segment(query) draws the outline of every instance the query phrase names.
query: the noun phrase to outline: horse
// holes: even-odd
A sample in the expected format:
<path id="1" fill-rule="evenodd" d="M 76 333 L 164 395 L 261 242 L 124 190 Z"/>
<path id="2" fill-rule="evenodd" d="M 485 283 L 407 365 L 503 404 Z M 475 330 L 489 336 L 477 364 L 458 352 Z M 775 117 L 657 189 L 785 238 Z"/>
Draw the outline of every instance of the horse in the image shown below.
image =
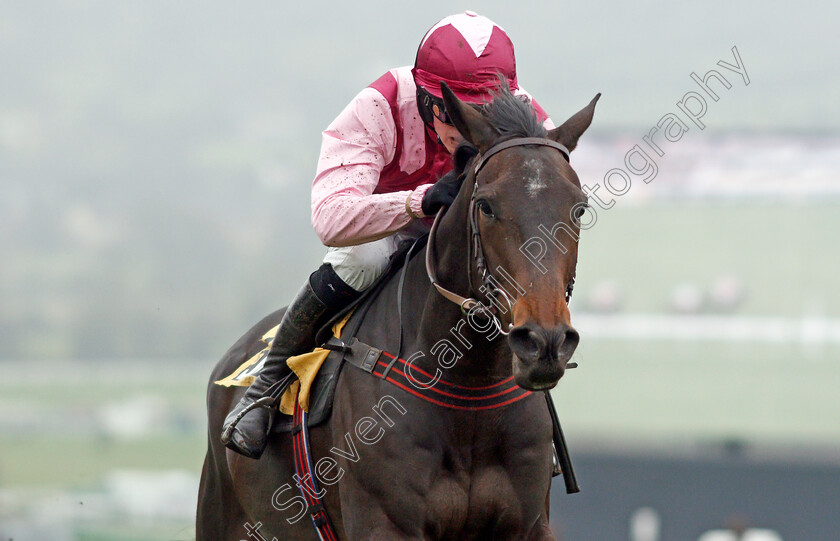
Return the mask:
<path id="1" fill-rule="evenodd" d="M 545 130 L 529 102 L 514 97 L 503 85 L 492 101 L 480 108 L 461 101 L 442 83 L 445 108 L 467 143 L 479 152 L 464 168 L 462 186 L 452 205 L 438 213 L 427 244 L 404 266 L 400 280 L 389 280 L 370 304 L 356 336 L 366 344 L 412 354 L 407 359 L 396 359 L 412 383 L 401 387 L 350 366 L 340 370 L 335 389 L 333 411 L 327 421 L 310 429 L 309 438 L 324 509 L 340 540 L 554 540 L 549 524 L 549 493 L 553 467 L 552 424 L 542 392 L 555 386 L 568 367 L 580 337 L 571 324 L 568 303 L 575 275 L 582 216 L 588 203 L 568 156 L 592 121 L 598 96 L 556 129 Z M 291 434 L 272 434 L 266 452 L 256 461 L 227 450 L 219 440 L 224 418 L 241 397 L 241 388 L 213 385 L 261 348 L 260 337 L 282 319 L 282 308 L 259 322 L 230 348 L 213 370 L 207 394 L 209 443 L 201 478 L 196 526 L 197 540 L 285 539 L 318 540 L 320 535 L 305 516 L 305 500 L 296 494 L 301 481 L 295 474 Z M 502 387 L 514 397 L 499 407 L 444 407 L 419 396 L 421 387 L 445 396 L 448 391 L 481 392 L 483 397 Z"/>

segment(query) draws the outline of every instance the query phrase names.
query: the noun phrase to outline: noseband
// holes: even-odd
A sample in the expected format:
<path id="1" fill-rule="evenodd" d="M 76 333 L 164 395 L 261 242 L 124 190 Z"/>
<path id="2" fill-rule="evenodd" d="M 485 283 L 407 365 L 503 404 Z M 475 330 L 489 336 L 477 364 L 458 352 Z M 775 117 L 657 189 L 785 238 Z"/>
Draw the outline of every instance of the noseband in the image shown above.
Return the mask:
<path id="1" fill-rule="evenodd" d="M 513 302 L 505 290 L 496 286 L 486 267 L 486 259 L 483 251 L 477 217 L 476 194 L 478 187 L 478 174 L 491 157 L 506 149 L 519 146 L 535 145 L 552 147 L 561 152 L 565 159 L 569 161 L 569 152 L 566 147 L 547 138 L 528 137 L 511 139 L 494 145 L 483 154 L 479 154 L 474 169 L 474 186 L 469 205 L 468 237 L 473 241 L 468 243 L 468 264 L 475 258 L 475 266 L 481 277 L 482 286 L 479 290 L 486 293 L 488 299 L 497 295 L 505 299 L 510 312 L 513 308 Z M 489 308 L 474 298 L 461 296 L 443 287 L 436 278 L 434 257 L 435 249 L 435 235 L 444 212 L 442 207 L 436 215 L 430 232 L 426 254 L 426 270 L 431 283 L 443 297 L 460 306 L 465 315 L 478 306 L 483 314 L 488 315 L 501 334 L 508 335 L 513 326 L 511 321 L 507 329 L 503 328 L 496 305 L 491 302 Z M 468 265 L 468 274 L 469 291 L 473 292 L 471 266 Z M 572 280 L 566 289 L 566 301 L 570 299 L 574 281 Z"/>

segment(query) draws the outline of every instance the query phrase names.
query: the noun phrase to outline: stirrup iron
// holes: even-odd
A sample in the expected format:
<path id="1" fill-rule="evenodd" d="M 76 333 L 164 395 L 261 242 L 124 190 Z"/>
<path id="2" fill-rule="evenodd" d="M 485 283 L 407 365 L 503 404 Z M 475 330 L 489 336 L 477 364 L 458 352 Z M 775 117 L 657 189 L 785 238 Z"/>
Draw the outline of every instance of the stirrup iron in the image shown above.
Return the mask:
<path id="1" fill-rule="evenodd" d="M 244 408 L 232 421 L 224 430 L 221 437 L 223 443 L 230 441 L 233 431 L 240 420 L 249 412 L 259 407 L 263 407 L 270 410 L 277 406 L 283 394 L 296 379 L 296 374 L 292 372 L 270 386 L 264 395 Z"/>

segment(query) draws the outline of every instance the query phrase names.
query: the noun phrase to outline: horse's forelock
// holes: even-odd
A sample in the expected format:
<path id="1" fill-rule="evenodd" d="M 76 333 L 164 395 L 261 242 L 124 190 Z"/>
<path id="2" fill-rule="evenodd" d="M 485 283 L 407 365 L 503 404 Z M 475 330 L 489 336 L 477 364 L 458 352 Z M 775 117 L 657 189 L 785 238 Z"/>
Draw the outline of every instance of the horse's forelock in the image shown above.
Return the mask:
<path id="1" fill-rule="evenodd" d="M 503 83 L 496 92 L 492 93 L 493 99 L 483 107 L 483 113 L 485 117 L 499 134 L 499 140 L 514 137 L 547 137 L 547 131 L 538 117 L 536 111 L 528 98 L 513 95 L 510 91 L 507 84 Z"/>

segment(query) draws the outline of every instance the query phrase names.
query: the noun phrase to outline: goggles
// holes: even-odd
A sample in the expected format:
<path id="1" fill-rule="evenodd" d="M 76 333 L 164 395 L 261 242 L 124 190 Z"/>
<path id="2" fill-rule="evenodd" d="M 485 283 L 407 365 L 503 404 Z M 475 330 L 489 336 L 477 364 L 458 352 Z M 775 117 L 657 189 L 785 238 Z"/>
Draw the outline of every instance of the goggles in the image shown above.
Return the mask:
<path id="1" fill-rule="evenodd" d="M 433 125 L 433 119 L 436 118 L 441 122 L 448 125 L 452 125 L 452 122 L 446 111 L 443 99 L 435 96 L 430 93 L 422 86 L 417 86 L 417 102 L 420 115 L 423 121 L 429 125 Z"/>

